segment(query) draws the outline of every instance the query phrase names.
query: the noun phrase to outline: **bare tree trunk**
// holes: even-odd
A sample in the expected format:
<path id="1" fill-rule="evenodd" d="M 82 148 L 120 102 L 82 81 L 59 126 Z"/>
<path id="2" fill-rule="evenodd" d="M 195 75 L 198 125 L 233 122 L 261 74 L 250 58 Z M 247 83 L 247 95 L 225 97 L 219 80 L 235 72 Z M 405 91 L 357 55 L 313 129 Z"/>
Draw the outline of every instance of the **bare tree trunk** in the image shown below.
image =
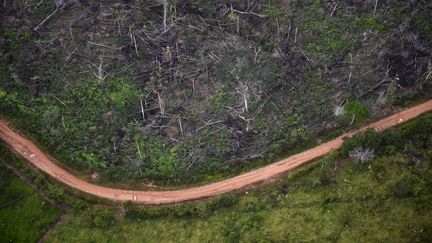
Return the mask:
<path id="1" fill-rule="evenodd" d="M 140 100 L 141 110 L 143 121 L 145 120 L 145 115 L 144 110 L 143 103 L 142 99 Z"/>
<path id="2" fill-rule="evenodd" d="M 246 92 L 244 92 L 243 95 L 245 110 L 247 113 L 248 111 L 248 103 L 246 95 Z"/>
<path id="3" fill-rule="evenodd" d="M 165 102 L 162 97 L 161 97 L 159 93 L 157 93 L 158 97 L 158 101 L 160 109 L 161 116 L 162 115 L 166 114 L 165 113 Z"/>
<path id="4" fill-rule="evenodd" d="M 375 17 L 377 9 L 378 1 L 379 0 L 376 0 L 375 3 L 373 17 Z"/>
<path id="5" fill-rule="evenodd" d="M 163 24 L 163 30 L 165 31 L 167 26 L 167 22 L 168 8 L 168 0 L 162 0 L 162 2 L 164 6 Z"/>
<path id="6" fill-rule="evenodd" d="M 178 118 L 180 130 L 182 135 L 184 135 L 183 129 L 182 126 L 181 117 Z"/>

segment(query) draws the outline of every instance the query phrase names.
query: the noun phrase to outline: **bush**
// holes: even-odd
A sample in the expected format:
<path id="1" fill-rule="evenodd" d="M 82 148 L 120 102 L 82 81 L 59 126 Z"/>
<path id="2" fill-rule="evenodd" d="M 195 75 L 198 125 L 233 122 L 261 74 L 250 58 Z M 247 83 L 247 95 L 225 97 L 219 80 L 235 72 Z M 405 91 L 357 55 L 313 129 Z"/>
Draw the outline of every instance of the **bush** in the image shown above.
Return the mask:
<path id="1" fill-rule="evenodd" d="M 382 136 L 371 129 L 368 129 L 366 132 L 357 134 L 352 137 L 348 138 L 344 138 L 344 142 L 340 150 L 342 156 L 348 156 L 350 152 L 357 148 L 369 148 L 378 151 L 380 151 L 380 149 L 383 145 L 383 140 Z"/>
<path id="2" fill-rule="evenodd" d="M 52 198 L 57 201 L 62 201 L 64 198 L 64 192 L 63 188 L 59 187 L 59 186 L 49 184 L 47 189 L 49 190 L 47 192 L 49 197 Z"/>
<path id="3" fill-rule="evenodd" d="M 235 205 L 238 201 L 238 199 L 234 193 L 226 193 L 216 198 L 211 202 L 210 202 L 208 206 L 210 210 L 215 210 L 219 208 L 228 207 Z"/>
<path id="4" fill-rule="evenodd" d="M 361 123 L 365 122 L 368 117 L 369 117 L 370 113 L 368 109 L 360 103 L 355 101 L 356 102 L 350 102 L 345 105 L 344 108 L 345 111 L 343 120 L 346 122 L 350 122 L 353 118 L 354 116 L 354 121 L 357 123 Z"/>
<path id="5" fill-rule="evenodd" d="M 92 216 L 92 224 L 93 226 L 105 229 L 116 224 L 116 219 L 112 211 L 108 210 L 104 209 L 106 210 L 97 210 Z"/>
<path id="6" fill-rule="evenodd" d="M 258 211 L 264 208 L 265 206 L 262 201 L 261 202 L 258 198 L 251 196 L 247 197 L 245 197 L 240 203 L 240 207 L 243 211 L 248 212 L 253 212 Z"/>
<path id="7" fill-rule="evenodd" d="M 399 199 L 406 198 L 412 195 L 412 189 L 411 185 L 407 182 L 403 180 L 401 180 L 394 184 L 392 191 L 393 191 L 393 193 L 394 197 Z"/>

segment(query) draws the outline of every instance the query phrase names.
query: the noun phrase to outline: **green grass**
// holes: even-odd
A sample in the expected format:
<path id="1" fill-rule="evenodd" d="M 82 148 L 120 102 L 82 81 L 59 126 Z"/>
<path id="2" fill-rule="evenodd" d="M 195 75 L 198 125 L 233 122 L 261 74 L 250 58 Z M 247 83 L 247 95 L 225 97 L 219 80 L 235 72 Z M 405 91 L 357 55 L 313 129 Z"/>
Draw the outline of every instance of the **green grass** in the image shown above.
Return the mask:
<path id="1" fill-rule="evenodd" d="M 16 176 L 2 164 L 0 164 L 0 242 L 36 242 L 50 226 L 50 225 L 56 221 L 61 213 L 61 211 L 53 206 L 41 197 L 29 186 L 26 183 Z"/>

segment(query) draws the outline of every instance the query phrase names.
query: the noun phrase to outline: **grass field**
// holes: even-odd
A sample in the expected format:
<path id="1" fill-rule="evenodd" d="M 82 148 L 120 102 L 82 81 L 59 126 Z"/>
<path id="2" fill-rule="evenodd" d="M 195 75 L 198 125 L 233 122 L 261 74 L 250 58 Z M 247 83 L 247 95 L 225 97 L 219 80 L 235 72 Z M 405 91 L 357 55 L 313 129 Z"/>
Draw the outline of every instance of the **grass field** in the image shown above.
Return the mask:
<path id="1" fill-rule="evenodd" d="M 42 235 L 58 218 L 61 213 L 61 211 L 42 198 L 25 182 L 15 175 L 0 162 L 0 242 L 36 242 Z"/>

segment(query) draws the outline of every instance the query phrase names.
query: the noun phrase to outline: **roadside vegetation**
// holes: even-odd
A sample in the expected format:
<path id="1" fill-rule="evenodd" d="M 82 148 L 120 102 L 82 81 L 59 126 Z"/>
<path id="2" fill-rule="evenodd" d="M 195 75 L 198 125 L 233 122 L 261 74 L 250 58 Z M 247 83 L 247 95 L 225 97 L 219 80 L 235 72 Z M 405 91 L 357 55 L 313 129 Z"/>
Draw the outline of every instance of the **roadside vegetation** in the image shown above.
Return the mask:
<path id="1" fill-rule="evenodd" d="M 323 139 L 388 113 L 393 106 L 399 106 L 415 99 L 430 96 L 432 79 L 431 58 L 431 1 L 377 1 L 335 1 L 331 0 L 293 1 L 272 0 L 260 1 L 192 1 L 176 0 L 164 1 L 142 0 L 120 1 L 17 1 L 0 6 L 0 112 L 62 162 L 89 177 L 95 172 L 100 173 L 95 183 L 115 183 L 136 188 L 142 182 L 169 185 L 201 183 L 232 175 L 267 163 L 317 143 L 317 137 Z"/>

